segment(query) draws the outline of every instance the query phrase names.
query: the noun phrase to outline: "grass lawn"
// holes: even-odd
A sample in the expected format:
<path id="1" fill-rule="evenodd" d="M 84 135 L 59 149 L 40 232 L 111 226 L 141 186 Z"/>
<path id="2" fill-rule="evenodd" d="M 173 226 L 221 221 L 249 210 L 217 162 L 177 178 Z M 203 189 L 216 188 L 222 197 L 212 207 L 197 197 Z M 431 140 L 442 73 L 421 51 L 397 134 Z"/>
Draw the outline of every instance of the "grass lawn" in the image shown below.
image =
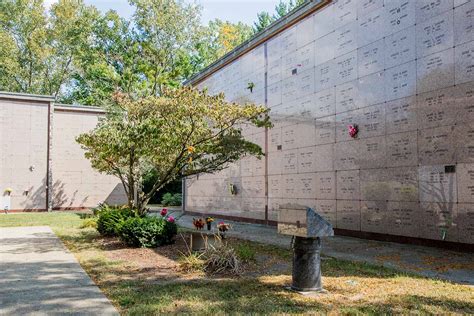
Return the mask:
<path id="1" fill-rule="evenodd" d="M 0 226 L 14 226 L 49 225 L 75 255 L 83 267 L 122 313 L 135 315 L 173 313 L 222 314 L 234 313 L 251 314 L 285 314 L 289 313 L 304 314 L 326 313 L 345 314 L 474 314 L 474 291 L 472 287 L 415 276 L 380 267 L 329 258 L 325 258 L 322 263 L 324 288 L 329 292 L 313 297 L 303 296 L 284 289 L 291 281 L 291 253 L 286 250 L 245 241 L 233 240 L 228 241 L 235 246 L 254 249 L 254 260 L 247 264 L 245 273 L 239 277 L 217 276 L 210 277 L 200 273 L 189 274 L 180 271 L 177 261 L 185 243 L 178 238 L 176 245 L 153 249 L 134 249 L 126 247 L 114 238 L 101 238 L 92 228 L 80 229 L 82 220 L 79 214 L 70 213 L 26 214 L 0 215 Z"/>

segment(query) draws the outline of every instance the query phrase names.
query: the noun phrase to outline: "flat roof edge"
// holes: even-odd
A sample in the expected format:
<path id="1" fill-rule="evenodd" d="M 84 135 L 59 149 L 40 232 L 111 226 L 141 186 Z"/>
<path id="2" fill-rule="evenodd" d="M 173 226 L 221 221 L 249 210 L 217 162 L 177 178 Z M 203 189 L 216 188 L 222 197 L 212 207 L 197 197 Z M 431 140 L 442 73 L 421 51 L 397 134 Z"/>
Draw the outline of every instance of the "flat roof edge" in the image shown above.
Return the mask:
<path id="1" fill-rule="evenodd" d="M 198 73 L 192 76 L 191 78 L 184 82 L 184 85 L 195 85 L 202 81 L 220 69 L 229 64 L 241 56 L 290 27 L 296 23 L 318 10 L 325 5 L 331 2 L 333 0 L 310 0 L 303 4 L 287 15 L 269 25 L 267 28 L 258 33 L 248 40 L 244 42 L 208 66 Z"/>
<path id="2" fill-rule="evenodd" d="M 5 99 L 26 100 L 32 101 L 47 102 L 53 102 L 55 101 L 55 97 L 47 95 L 41 95 L 22 93 L 10 92 L 4 91 L 0 91 L 0 99 Z"/>
<path id="3" fill-rule="evenodd" d="M 94 106 L 75 105 L 59 104 L 55 104 L 54 109 L 56 111 L 78 112 L 85 112 L 105 114 L 106 110 L 100 107 Z"/>

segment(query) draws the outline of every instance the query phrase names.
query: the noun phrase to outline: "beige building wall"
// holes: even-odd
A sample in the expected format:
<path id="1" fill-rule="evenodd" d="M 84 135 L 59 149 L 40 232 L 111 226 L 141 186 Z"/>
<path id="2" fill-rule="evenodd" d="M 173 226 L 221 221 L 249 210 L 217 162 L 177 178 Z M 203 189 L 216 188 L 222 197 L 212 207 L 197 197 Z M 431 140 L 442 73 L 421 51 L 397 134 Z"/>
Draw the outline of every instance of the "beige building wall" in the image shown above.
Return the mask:
<path id="1" fill-rule="evenodd" d="M 48 117 L 49 100 L 43 97 L 39 97 L 25 100 L 15 95 L 0 94 L 0 198 L 2 210 L 8 205 L 9 210 L 27 210 L 36 209 L 45 210 L 47 201 L 46 181 L 47 165 Z M 5 191 L 9 188 L 13 190 L 10 195 Z"/>

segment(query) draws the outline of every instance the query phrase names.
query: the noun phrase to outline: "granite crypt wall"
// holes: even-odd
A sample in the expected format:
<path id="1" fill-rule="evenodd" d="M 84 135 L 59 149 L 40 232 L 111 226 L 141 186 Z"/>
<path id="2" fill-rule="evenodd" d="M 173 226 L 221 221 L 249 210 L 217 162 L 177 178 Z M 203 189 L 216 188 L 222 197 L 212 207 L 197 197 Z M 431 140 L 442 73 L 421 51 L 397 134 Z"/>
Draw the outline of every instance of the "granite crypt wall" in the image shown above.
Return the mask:
<path id="1" fill-rule="evenodd" d="M 247 158 L 219 173 L 186 179 L 186 211 L 218 214 L 262 221 L 275 220 L 280 203 L 294 202 L 313 207 L 339 230 L 375 233 L 474 244 L 474 1 L 462 0 L 346 0 L 331 1 L 314 11 L 322 2 L 310 2 L 294 14 L 303 16 L 293 25 L 279 24 L 275 32 L 263 40 L 248 43 L 192 79 L 189 83 L 214 93 L 223 92 L 229 100 L 237 102 L 251 101 L 269 106 L 275 127 L 267 130 L 243 128 L 245 135 L 265 149 L 266 159 Z M 359 132 L 354 139 L 348 133 L 349 125 L 357 125 Z M 229 183 L 238 186 L 237 195 L 232 195 L 228 189 Z M 254 84 L 253 92 L 247 89 L 250 82 Z M 252 48 L 240 56 L 247 46 Z"/>
<path id="2" fill-rule="evenodd" d="M 97 203 L 106 201 L 111 204 L 122 204 L 126 200 L 120 183 L 113 177 L 99 174 L 91 168 L 89 161 L 85 158 L 82 150 L 75 140 L 78 135 L 95 127 L 100 116 L 105 115 L 102 110 L 92 107 L 66 106 L 54 104 L 54 100 L 50 97 L 5 93 L 0 93 L 0 194 L 1 210 L 18 211 L 57 209 L 72 209 L 94 207 Z"/>

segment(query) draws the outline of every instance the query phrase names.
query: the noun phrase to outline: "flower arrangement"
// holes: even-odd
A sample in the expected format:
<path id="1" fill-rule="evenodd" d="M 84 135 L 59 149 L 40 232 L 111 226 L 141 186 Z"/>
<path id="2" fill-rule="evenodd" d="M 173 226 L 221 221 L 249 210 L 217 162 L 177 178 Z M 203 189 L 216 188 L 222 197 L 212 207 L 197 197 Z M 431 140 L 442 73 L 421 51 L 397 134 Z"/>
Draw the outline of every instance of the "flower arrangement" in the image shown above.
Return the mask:
<path id="1" fill-rule="evenodd" d="M 237 189 L 236 185 L 235 185 L 231 183 L 230 183 L 228 187 L 229 189 L 229 193 L 232 195 L 237 195 Z"/>
<path id="2" fill-rule="evenodd" d="M 205 219 L 207 226 L 207 230 L 211 230 L 212 222 L 214 222 L 214 218 L 210 217 L 206 217 Z"/>
<path id="3" fill-rule="evenodd" d="M 10 195 L 13 191 L 13 189 L 8 187 L 9 188 L 6 188 L 4 192 L 8 195 Z"/>
<path id="4" fill-rule="evenodd" d="M 205 221 L 201 218 L 197 219 L 193 218 L 193 223 L 194 227 L 198 230 L 201 230 L 204 226 L 205 225 Z"/>
<path id="5" fill-rule="evenodd" d="M 231 228 L 230 224 L 225 223 L 225 222 L 222 221 L 218 223 L 217 226 L 219 232 L 219 236 L 224 239 L 225 237 L 225 233 Z"/>
<path id="6" fill-rule="evenodd" d="M 161 216 L 164 217 L 167 215 L 168 211 L 166 208 L 163 208 L 160 213 Z"/>
<path id="7" fill-rule="evenodd" d="M 168 214 L 168 209 L 164 208 L 163 208 L 160 213 L 160 214 L 163 218 L 170 223 L 175 223 L 176 219 L 173 216 L 169 215 Z"/>
<path id="8" fill-rule="evenodd" d="M 166 220 L 171 223 L 175 223 L 175 218 L 172 216 L 168 216 Z"/>
<path id="9" fill-rule="evenodd" d="M 348 128 L 349 135 L 353 138 L 355 138 L 357 136 L 359 129 L 358 131 L 358 126 L 354 124 L 355 125 L 349 125 Z"/>

